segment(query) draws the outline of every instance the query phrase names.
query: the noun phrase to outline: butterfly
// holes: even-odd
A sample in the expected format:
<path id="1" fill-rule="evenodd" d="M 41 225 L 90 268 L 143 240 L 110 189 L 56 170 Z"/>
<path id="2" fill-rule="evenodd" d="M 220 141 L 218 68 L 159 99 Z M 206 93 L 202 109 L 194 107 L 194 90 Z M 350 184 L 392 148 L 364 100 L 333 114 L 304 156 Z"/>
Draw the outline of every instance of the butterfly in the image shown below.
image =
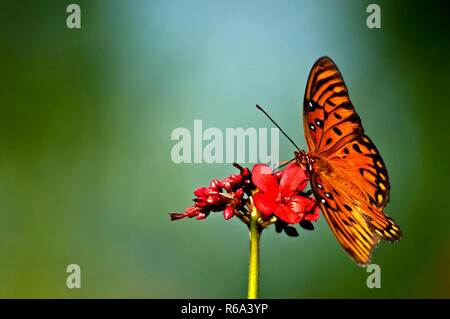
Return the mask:
<path id="1" fill-rule="evenodd" d="M 342 76 L 335 63 L 328 57 L 321 57 L 312 67 L 307 83 L 303 106 L 303 122 L 306 141 L 309 151 L 295 152 L 296 160 L 307 172 L 310 178 L 312 191 L 330 227 L 340 244 L 354 261 L 360 265 L 364 266 L 370 263 L 372 251 L 378 244 L 380 239 L 392 242 L 399 240 L 403 233 L 393 219 L 383 212 L 386 205 L 389 200 L 390 184 L 386 167 L 376 147 L 364 131 L 361 121 L 352 104 Z"/>

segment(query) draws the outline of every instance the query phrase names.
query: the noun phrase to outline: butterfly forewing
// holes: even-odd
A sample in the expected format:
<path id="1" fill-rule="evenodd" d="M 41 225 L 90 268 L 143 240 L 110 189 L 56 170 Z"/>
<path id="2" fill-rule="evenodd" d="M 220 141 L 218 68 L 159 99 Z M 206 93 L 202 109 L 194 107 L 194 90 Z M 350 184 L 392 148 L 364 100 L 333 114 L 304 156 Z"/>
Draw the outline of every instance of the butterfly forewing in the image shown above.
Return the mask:
<path id="1" fill-rule="evenodd" d="M 340 144 L 349 136 L 357 136 L 362 134 L 362 129 L 361 122 L 353 107 L 348 95 L 348 92 L 342 77 L 338 69 L 331 59 L 324 57 L 318 60 L 313 67 L 310 73 L 305 93 L 303 117 L 306 139 L 309 150 L 313 153 L 320 152 L 325 152 L 331 149 L 336 145 Z"/>
<path id="2" fill-rule="evenodd" d="M 370 261 L 371 253 L 381 239 L 392 241 L 398 240 L 402 234 L 399 228 L 391 218 L 382 212 L 389 199 L 390 185 L 385 165 L 374 144 L 365 134 L 361 122 L 351 102 L 343 79 L 337 67 L 329 57 L 322 57 L 314 65 L 310 73 L 304 98 L 303 119 L 305 134 L 310 156 L 315 162 L 309 168 L 313 192 L 333 232 L 342 246 L 357 263 L 365 265 Z"/>

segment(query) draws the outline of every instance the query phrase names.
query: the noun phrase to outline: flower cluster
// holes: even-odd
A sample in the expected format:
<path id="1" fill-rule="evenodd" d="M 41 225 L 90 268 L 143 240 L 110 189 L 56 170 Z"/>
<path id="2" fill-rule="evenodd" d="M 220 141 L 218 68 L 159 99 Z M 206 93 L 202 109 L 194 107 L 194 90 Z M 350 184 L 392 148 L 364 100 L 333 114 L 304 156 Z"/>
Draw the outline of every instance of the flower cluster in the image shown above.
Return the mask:
<path id="1" fill-rule="evenodd" d="M 194 191 L 195 198 L 192 200 L 196 203 L 192 206 L 187 208 L 185 213 L 170 213 L 171 219 L 173 221 L 187 217 L 191 218 L 195 216 L 198 219 L 203 219 L 208 216 L 210 212 L 223 211 L 224 219 L 229 219 L 234 216 L 236 209 L 243 210 L 248 199 L 255 187 L 252 182 L 250 170 L 235 163 L 233 165 L 240 170 L 240 174 L 233 174 L 225 178 L 221 181 L 215 179 L 211 182 L 209 187 L 203 187 L 199 188 Z M 243 199 L 245 195 L 247 195 L 247 199 Z"/>
<path id="2" fill-rule="evenodd" d="M 235 215 L 248 224 L 250 213 L 257 210 L 259 217 L 259 221 L 262 227 L 275 223 L 277 232 L 284 230 L 288 235 L 297 236 L 297 231 L 288 224 L 298 224 L 307 229 L 313 229 L 311 222 L 318 220 L 320 210 L 316 200 L 310 196 L 310 192 L 303 192 L 308 183 L 308 177 L 300 166 L 295 163 L 287 165 L 284 171 L 274 171 L 266 165 L 256 164 L 251 171 L 236 164 L 232 164 L 240 170 L 240 174 L 234 174 L 220 181 L 216 179 L 211 182 L 209 187 L 202 187 L 195 190 L 194 205 L 187 208 L 184 213 L 170 213 L 171 221 L 187 217 L 199 219 L 203 219 L 213 212 L 222 211 L 225 219 L 229 219 Z"/>

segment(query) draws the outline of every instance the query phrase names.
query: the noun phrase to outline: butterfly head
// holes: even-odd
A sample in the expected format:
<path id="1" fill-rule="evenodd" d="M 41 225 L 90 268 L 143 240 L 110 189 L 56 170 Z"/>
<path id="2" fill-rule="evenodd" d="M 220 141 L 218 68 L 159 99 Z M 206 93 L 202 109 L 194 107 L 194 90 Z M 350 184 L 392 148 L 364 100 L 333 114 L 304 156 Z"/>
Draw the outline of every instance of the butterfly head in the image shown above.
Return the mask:
<path id="1" fill-rule="evenodd" d="M 296 161 L 297 163 L 303 170 L 308 171 L 309 167 L 310 167 L 311 161 L 309 155 L 305 150 L 302 150 L 298 152 L 297 151 L 293 154 L 295 154 Z"/>

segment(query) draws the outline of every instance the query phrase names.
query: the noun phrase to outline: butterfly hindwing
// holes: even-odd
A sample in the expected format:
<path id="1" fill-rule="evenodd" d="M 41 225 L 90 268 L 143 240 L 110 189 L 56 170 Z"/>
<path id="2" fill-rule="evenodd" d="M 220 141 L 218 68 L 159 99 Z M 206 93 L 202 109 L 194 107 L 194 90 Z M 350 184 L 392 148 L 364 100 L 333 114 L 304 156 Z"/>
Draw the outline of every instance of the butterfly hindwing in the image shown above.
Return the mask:
<path id="1" fill-rule="evenodd" d="M 383 209 L 389 200 L 390 184 L 388 174 L 384 162 L 372 141 L 364 135 L 350 141 L 335 152 L 327 155 L 327 161 L 333 169 L 339 171 L 358 185 L 365 195 L 360 199 L 368 201 L 374 208 Z"/>
<path id="2" fill-rule="evenodd" d="M 370 225 L 361 213 L 358 207 L 350 200 L 345 196 L 343 192 L 332 187 L 326 179 L 312 172 L 311 179 L 311 185 L 313 192 L 326 219 L 335 236 L 341 245 L 352 258 L 356 262 L 361 265 L 366 265 L 370 262 L 372 251 L 378 244 L 380 236 Z"/>

